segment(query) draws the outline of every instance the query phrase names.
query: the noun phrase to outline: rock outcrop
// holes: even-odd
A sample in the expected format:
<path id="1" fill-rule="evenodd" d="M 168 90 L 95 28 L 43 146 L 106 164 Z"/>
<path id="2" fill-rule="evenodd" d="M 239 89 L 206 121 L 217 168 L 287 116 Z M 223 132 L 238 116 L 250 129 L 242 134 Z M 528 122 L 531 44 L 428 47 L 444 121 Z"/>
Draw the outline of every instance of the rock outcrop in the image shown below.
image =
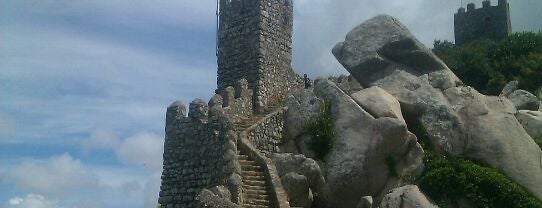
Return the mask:
<path id="1" fill-rule="evenodd" d="M 517 118 L 521 124 L 527 132 L 531 137 L 536 138 L 542 139 L 542 112 L 540 111 L 536 111 L 520 110 L 516 115 Z"/>
<path id="2" fill-rule="evenodd" d="M 432 204 L 424 194 L 419 190 L 418 186 L 411 185 L 406 186 L 394 189 L 386 195 L 380 204 L 379 208 L 439 208 L 436 205 Z"/>
<path id="3" fill-rule="evenodd" d="M 512 102 L 518 111 L 519 110 L 531 110 L 535 111 L 539 109 L 540 103 L 540 101 L 536 96 L 529 92 L 525 90 L 517 90 L 507 96 Z"/>
<path id="4" fill-rule="evenodd" d="M 364 89 L 355 93 L 351 95 L 353 99 L 369 113 L 377 118 L 384 117 L 395 118 L 404 121 L 404 119 L 401 110 L 400 104 L 397 99 L 390 94 L 384 90 L 380 88 L 375 86 L 370 88 Z"/>
<path id="5" fill-rule="evenodd" d="M 307 208 L 314 207 L 326 207 L 327 203 L 325 181 L 320 168 L 316 161 L 299 154 L 282 154 L 277 153 L 269 155 L 275 163 L 284 188 L 287 193 L 289 198 L 290 206 L 295 207 L 303 207 Z"/>
<path id="6" fill-rule="evenodd" d="M 317 80 L 314 90 L 317 96 L 325 100 L 331 104 L 331 117 L 334 122 L 335 138 L 332 149 L 324 159 L 326 167 L 325 172 L 327 182 L 329 189 L 329 206 L 334 207 L 355 207 L 359 202 L 362 196 L 377 196 L 382 192 L 391 178 L 418 173 L 422 166 L 423 151 L 417 142 L 416 137 L 408 131 L 405 123 L 399 119 L 385 117 L 375 118 L 354 101 L 350 96 L 329 80 Z M 404 161 L 408 158 L 418 158 L 413 160 Z M 414 155 L 410 157 L 405 157 L 410 154 Z"/>
<path id="7" fill-rule="evenodd" d="M 495 97 L 482 95 L 472 88 L 462 86 L 462 82 L 453 74 L 449 68 L 428 49 L 423 46 L 399 21 L 390 16 L 381 15 L 371 19 L 352 30 L 346 37 L 345 41 L 334 46 L 333 53 L 342 65 L 365 87 L 378 86 L 392 95 L 399 101 L 406 120 L 419 120 L 429 135 L 428 141 L 437 152 L 446 152 L 486 163 L 497 168 L 526 188 L 542 200 L 542 169 L 541 165 L 542 153 L 539 148 L 521 126 L 515 117 L 516 110 L 513 103 L 503 97 Z M 384 127 L 380 131 L 386 131 Z"/>

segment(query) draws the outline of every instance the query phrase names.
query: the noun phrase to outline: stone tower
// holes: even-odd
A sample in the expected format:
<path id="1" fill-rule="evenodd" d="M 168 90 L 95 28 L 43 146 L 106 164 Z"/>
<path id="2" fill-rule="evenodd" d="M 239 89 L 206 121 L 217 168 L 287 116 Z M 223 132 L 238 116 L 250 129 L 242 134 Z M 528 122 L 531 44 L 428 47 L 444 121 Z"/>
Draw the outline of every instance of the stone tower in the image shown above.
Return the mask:
<path id="1" fill-rule="evenodd" d="M 228 86 L 233 86 L 239 80 L 244 78 L 248 81 L 249 87 L 254 92 L 253 103 L 256 111 L 261 111 L 281 101 L 287 95 L 290 90 L 301 86 L 302 80 L 298 75 L 294 73 L 291 66 L 292 52 L 293 8 L 293 0 L 220 0 L 218 43 L 218 68 L 217 91 L 221 91 Z"/>
<path id="2" fill-rule="evenodd" d="M 466 11 L 465 8 L 460 8 L 454 17 L 455 29 L 455 44 L 460 45 L 479 39 L 485 39 L 500 40 L 505 38 L 511 34 L 511 24 L 508 0 L 499 0 L 497 6 L 491 6 L 491 1 L 487 0 L 483 2 L 482 8 L 476 9 L 476 5 L 473 3 L 468 3 Z"/>

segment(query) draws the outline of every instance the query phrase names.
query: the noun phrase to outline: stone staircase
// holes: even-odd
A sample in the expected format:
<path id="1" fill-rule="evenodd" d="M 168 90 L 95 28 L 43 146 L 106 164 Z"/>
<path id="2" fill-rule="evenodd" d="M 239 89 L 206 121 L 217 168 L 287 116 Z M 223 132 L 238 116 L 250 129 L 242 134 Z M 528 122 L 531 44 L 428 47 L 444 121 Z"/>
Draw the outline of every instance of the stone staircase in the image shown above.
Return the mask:
<path id="1" fill-rule="evenodd" d="M 238 151 L 238 160 L 241 166 L 242 174 L 241 173 L 243 185 L 242 188 L 243 198 L 243 202 L 241 207 L 246 208 L 268 208 L 272 206 L 271 195 L 269 189 L 269 185 L 265 177 L 265 174 L 262 167 L 255 162 L 256 161 L 250 159 L 249 156 Z"/>
<path id="2" fill-rule="evenodd" d="M 241 173 L 243 185 L 242 187 L 243 201 L 240 207 L 245 208 L 265 208 L 274 207 L 274 204 L 272 200 L 270 189 L 271 185 L 267 182 L 264 170 L 264 168 L 246 154 L 240 151 L 237 152 L 239 162 L 241 166 L 242 174 Z M 243 132 L 261 120 L 267 115 L 277 109 L 277 106 L 272 106 L 266 112 L 255 114 L 247 118 L 244 118 L 234 124 L 237 132 Z"/>

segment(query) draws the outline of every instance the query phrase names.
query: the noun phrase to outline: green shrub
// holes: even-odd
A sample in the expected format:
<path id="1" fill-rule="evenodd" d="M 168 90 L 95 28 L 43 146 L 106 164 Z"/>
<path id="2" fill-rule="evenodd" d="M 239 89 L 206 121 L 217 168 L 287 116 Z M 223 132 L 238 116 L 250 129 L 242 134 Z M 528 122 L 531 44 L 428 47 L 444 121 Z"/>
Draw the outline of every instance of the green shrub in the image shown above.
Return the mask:
<path id="1" fill-rule="evenodd" d="M 323 159 L 332 148 L 335 135 L 334 129 L 334 125 L 333 121 L 331 117 L 331 105 L 326 101 L 322 106 L 319 113 L 317 117 L 314 121 L 308 123 L 307 128 L 308 132 L 312 137 L 309 147 L 314 151 L 318 159 Z"/>
<path id="2" fill-rule="evenodd" d="M 449 201 L 457 201 L 463 198 L 470 200 L 476 207 L 485 208 L 513 208 L 535 208 L 542 207 L 542 202 L 536 198 L 522 187 L 494 168 L 485 166 L 462 158 L 449 155 L 441 155 L 431 150 L 427 132 L 419 120 L 408 120 L 409 130 L 416 134 L 425 151 L 425 157 L 424 159 L 425 169 L 421 176 L 416 180 L 423 191 L 441 207 L 445 207 Z"/>
<path id="3" fill-rule="evenodd" d="M 464 83 L 472 87 L 485 94 L 498 95 L 506 83 L 513 80 L 520 80 L 520 88 L 533 92 L 542 85 L 542 33 L 537 33 L 526 32 L 524 33 L 515 33 L 502 41 L 482 40 L 477 41 L 461 46 L 457 46 L 448 41 L 435 41 L 433 51 L 438 56 L 447 64 Z"/>
<path id="4" fill-rule="evenodd" d="M 428 151 L 425 160 L 426 169 L 419 180 L 421 189 L 432 199 L 441 204 L 448 200 L 455 201 L 465 197 L 478 207 L 483 208 L 509 207 L 520 208 L 533 208 L 542 207 L 542 202 L 533 196 L 521 186 L 517 184 L 494 168 L 486 167 L 468 160 L 451 156 L 444 156 Z"/>

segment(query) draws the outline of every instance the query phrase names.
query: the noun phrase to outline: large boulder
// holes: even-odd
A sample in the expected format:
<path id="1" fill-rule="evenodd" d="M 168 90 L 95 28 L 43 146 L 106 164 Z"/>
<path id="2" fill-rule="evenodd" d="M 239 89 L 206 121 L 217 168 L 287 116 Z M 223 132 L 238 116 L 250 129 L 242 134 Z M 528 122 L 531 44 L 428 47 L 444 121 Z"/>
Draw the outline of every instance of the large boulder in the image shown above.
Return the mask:
<path id="1" fill-rule="evenodd" d="M 507 96 L 512 102 L 515 106 L 517 110 L 531 110 L 535 111 L 539 109 L 540 103 L 540 101 L 536 96 L 529 92 L 525 90 L 517 90 Z"/>
<path id="2" fill-rule="evenodd" d="M 516 116 L 518 120 L 530 136 L 534 138 L 538 138 L 542 139 L 542 112 L 540 111 L 536 111 L 520 110 L 516 115 Z"/>
<path id="3" fill-rule="evenodd" d="M 399 101 L 394 97 L 390 94 L 384 90 L 380 88 L 375 86 L 370 88 L 364 89 L 355 93 L 351 95 L 354 100 L 370 114 L 377 118 L 384 117 L 395 118 L 404 121 L 404 119 L 401 110 Z"/>
<path id="4" fill-rule="evenodd" d="M 223 198 L 210 190 L 206 189 L 204 189 L 197 195 L 196 200 L 196 207 L 201 208 L 236 208 L 239 206 L 236 204 L 232 203 L 229 199 Z"/>
<path id="5" fill-rule="evenodd" d="M 365 86 L 394 71 L 392 65 L 399 64 L 410 66 L 407 70 L 413 74 L 427 74 L 432 86 L 442 88 L 448 88 L 456 85 L 461 82 L 448 68 L 448 67 L 410 33 L 409 30 L 396 19 L 387 15 L 379 15 L 354 28 L 351 32 L 348 33 L 344 42 L 339 43 L 334 47 L 332 52 L 338 60 L 361 84 Z"/>
<path id="6" fill-rule="evenodd" d="M 400 22 L 391 16 L 380 15 L 358 26 L 348 34 L 344 42 L 338 44 L 332 51 L 341 64 L 366 87 L 378 86 L 394 96 L 400 103 L 403 114 L 408 122 L 418 120 L 427 132 L 427 140 L 437 152 L 445 152 L 470 158 L 496 167 L 530 191 L 542 200 L 542 168 L 540 163 L 542 152 L 521 126 L 515 117 L 516 109 L 507 98 L 486 96 L 469 87 L 463 87 L 461 81 L 432 52 L 417 41 Z"/>
<path id="7" fill-rule="evenodd" d="M 412 152 L 420 154 L 418 158 L 422 158 L 423 152 L 417 142 L 416 138 L 408 131 L 405 123 L 399 119 L 383 117 L 375 118 L 354 101 L 350 96 L 329 80 L 317 80 L 314 91 L 317 95 L 331 104 L 331 117 L 334 123 L 335 137 L 332 149 L 324 159 L 326 166 L 325 172 L 329 193 L 329 207 L 357 207 L 362 196 L 376 196 L 381 193 L 391 178 L 398 177 L 402 175 L 413 175 L 419 172 L 423 165 L 421 160 L 412 160 L 415 164 L 405 165 L 406 155 Z M 417 167 L 407 171 L 401 168 L 405 167 Z"/>
<path id="8" fill-rule="evenodd" d="M 275 163 L 279 176 L 290 200 L 290 205 L 297 207 L 311 207 L 312 201 L 316 202 L 314 207 L 326 207 L 327 201 L 326 197 L 327 191 L 325 185 L 325 181 L 320 167 L 317 162 L 300 154 L 282 153 L 274 153 L 269 156 Z"/>
<path id="9" fill-rule="evenodd" d="M 285 124 L 285 128 L 286 136 L 292 139 L 294 139 L 305 133 L 307 128 L 308 123 L 316 118 L 321 110 L 323 106 L 323 100 L 319 98 L 313 93 L 312 89 L 301 89 L 287 96 L 284 102 L 288 109 Z"/>
<path id="10" fill-rule="evenodd" d="M 299 207 L 308 208 L 312 207 L 313 197 L 312 193 L 309 187 L 309 183 L 307 177 L 294 172 L 290 172 L 282 177 L 281 180 L 283 186 L 288 196 L 290 206 L 295 207 Z"/>
<path id="11" fill-rule="evenodd" d="M 486 163 L 499 169 L 517 182 L 531 191 L 537 197 L 542 198 L 542 167 L 540 162 L 542 158 L 542 153 L 539 148 L 519 123 L 515 116 L 516 110 L 513 104 L 507 99 L 503 97 L 487 96 L 481 94 L 472 88 L 468 87 L 449 88 L 445 93 L 449 99 L 452 106 L 460 116 L 465 129 L 464 137 L 466 142 L 464 154 L 463 155 L 469 158 Z"/>
<path id="12" fill-rule="evenodd" d="M 437 208 L 439 207 L 431 203 L 428 199 L 420 190 L 418 186 L 412 185 L 407 185 L 409 186 L 404 186 L 393 190 L 385 196 L 380 204 L 379 208 Z"/>

